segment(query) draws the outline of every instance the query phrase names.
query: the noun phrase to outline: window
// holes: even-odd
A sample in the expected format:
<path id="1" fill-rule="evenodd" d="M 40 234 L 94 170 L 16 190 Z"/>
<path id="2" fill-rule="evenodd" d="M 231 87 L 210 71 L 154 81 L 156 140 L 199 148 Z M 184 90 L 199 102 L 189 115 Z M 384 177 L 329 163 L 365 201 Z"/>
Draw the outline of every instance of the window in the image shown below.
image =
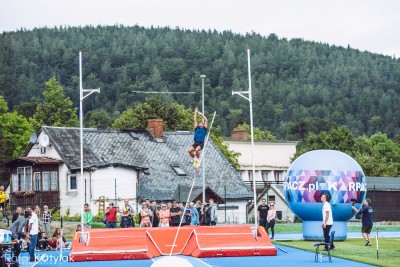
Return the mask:
<path id="1" fill-rule="evenodd" d="M 50 174 L 50 190 L 53 191 L 58 191 L 58 175 L 57 171 L 51 171 Z"/>
<path id="2" fill-rule="evenodd" d="M 178 176 L 186 176 L 186 174 L 179 165 L 173 164 L 175 165 L 171 165 L 171 166 L 175 172 Z"/>
<path id="3" fill-rule="evenodd" d="M 269 196 L 268 197 L 268 203 L 273 202 L 275 202 L 275 196 L 273 195 Z"/>
<path id="4" fill-rule="evenodd" d="M 253 181 L 253 171 L 248 171 L 248 173 L 249 181 Z"/>
<path id="5" fill-rule="evenodd" d="M 19 190 L 21 191 L 25 191 L 32 190 L 32 167 L 18 167 L 17 169 L 19 186 Z"/>
<path id="6" fill-rule="evenodd" d="M 18 175 L 19 174 L 15 173 L 13 174 L 12 175 L 12 192 L 18 191 L 19 189 Z"/>
<path id="7" fill-rule="evenodd" d="M 77 189 L 77 178 L 75 174 L 72 174 L 67 177 L 69 177 L 68 180 L 68 190 L 71 191 L 76 191 Z"/>
<path id="8" fill-rule="evenodd" d="M 41 191 L 41 187 L 40 172 L 35 172 L 34 175 L 34 191 Z"/>
<path id="9" fill-rule="evenodd" d="M 262 173 L 262 179 L 264 182 L 268 181 L 268 174 L 270 173 L 266 172 L 262 172 L 261 175 Z"/>
<path id="10" fill-rule="evenodd" d="M 282 181 L 282 176 L 283 172 L 281 171 L 274 171 L 274 175 L 275 181 Z"/>
<path id="11" fill-rule="evenodd" d="M 50 176 L 49 172 L 42 172 L 42 190 L 45 191 L 49 191 L 50 189 Z"/>

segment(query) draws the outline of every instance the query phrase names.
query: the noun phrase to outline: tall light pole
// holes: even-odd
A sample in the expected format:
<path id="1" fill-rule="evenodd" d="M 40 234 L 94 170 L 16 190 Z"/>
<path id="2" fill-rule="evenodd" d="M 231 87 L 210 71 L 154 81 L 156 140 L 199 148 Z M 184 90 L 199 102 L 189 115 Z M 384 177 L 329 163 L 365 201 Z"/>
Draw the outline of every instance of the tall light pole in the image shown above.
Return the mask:
<path id="1" fill-rule="evenodd" d="M 205 163 L 206 165 L 204 154 L 202 158 L 203 163 L 202 174 L 202 202 L 204 203 L 206 202 L 205 185 Z M 206 77 L 206 75 L 201 75 L 200 77 L 202 80 L 202 114 L 205 115 L 204 106 L 204 80 Z"/>
<path id="2" fill-rule="evenodd" d="M 80 175 L 81 175 L 80 179 L 81 209 L 81 240 L 83 240 L 84 226 L 84 221 L 83 217 L 84 215 L 84 211 L 83 207 L 85 203 L 84 202 L 84 195 L 83 162 L 83 101 L 86 97 L 95 92 L 100 93 L 100 88 L 94 89 L 83 89 L 82 82 L 82 50 L 80 50 L 79 53 L 79 63 L 80 85 L 80 117 L 79 115 L 80 123 Z M 86 96 L 83 92 L 87 92 Z"/>
<path id="3" fill-rule="evenodd" d="M 239 95 L 249 101 L 250 109 L 250 118 L 251 140 L 251 145 L 252 167 L 253 179 L 254 207 L 255 229 L 254 233 L 256 239 L 257 237 L 257 233 L 258 217 L 256 208 L 257 206 L 256 187 L 254 155 L 254 142 L 253 123 L 252 102 L 251 80 L 250 56 L 250 48 L 247 49 L 248 65 L 248 91 L 238 91 L 236 92 L 232 91 L 232 95 L 238 94 Z M 244 96 L 244 94 L 248 94 L 248 97 Z"/>

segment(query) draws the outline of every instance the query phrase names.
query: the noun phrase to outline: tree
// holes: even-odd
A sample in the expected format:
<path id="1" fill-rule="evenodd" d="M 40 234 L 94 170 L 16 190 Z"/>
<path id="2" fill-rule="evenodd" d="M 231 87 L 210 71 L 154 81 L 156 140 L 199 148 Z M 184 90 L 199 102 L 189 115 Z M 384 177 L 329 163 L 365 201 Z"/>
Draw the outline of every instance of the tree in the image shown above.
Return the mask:
<path id="1" fill-rule="evenodd" d="M 43 104 L 37 106 L 36 112 L 34 118 L 37 122 L 39 127 L 42 125 L 53 126 L 77 127 L 79 124 L 77 113 L 77 108 L 74 108 L 72 102 L 69 98 L 64 96 L 62 88 L 57 80 L 53 77 L 45 83 L 46 89 L 43 93 Z"/>
<path id="2" fill-rule="evenodd" d="M 169 104 L 164 102 L 158 95 L 147 97 L 143 104 L 139 103 L 135 108 L 131 108 L 127 110 L 112 124 L 112 128 L 117 129 L 143 129 L 147 127 L 147 119 L 163 119 L 164 127 L 167 130 L 188 130 L 192 129 L 193 121 L 193 114 L 191 110 L 187 109 L 182 105 L 175 103 L 171 103 Z"/>
<path id="3" fill-rule="evenodd" d="M 257 127 L 253 127 L 254 140 L 276 140 L 276 138 L 270 131 L 266 130 L 261 130 Z M 249 124 L 243 123 L 234 128 L 234 130 L 246 130 L 247 132 L 247 138 L 250 139 L 251 139 L 251 133 Z"/>
<path id="4" fill-rule="evenodd" d="M 29 137 L 32 132 L 33 134 L 33 128 L 26 118 L 20 115 L 15 112 L 8 112 L 8 107 L 7 103 L 1 95 L 0 98 L 0 161 L 11 159 L 11 158 L 22 154 L 29 142 Z"/>
<path id="5" fill-rule="evenodd" d="M 229 162 L 230 162 L 232 166 L 236 171 L 240 171 L 239 156 L 242 154 L 229 149 L 229 145 L 225 143 L 224 142 L 224 138 L 222 134 L 222 131 L 220 126 L 214 127 L 210 135 L 211 138 L 218 148 Z"/>
<path id="6" fill-rule="evenodd" d="M 96 110 L 93 110 L 88 112 L 85 117 L 85 127 L 91 128 L 95 128 L 104 129 L 110 128 L 113 122 L 112 116 L 104 109 L 100 109 Z"/>

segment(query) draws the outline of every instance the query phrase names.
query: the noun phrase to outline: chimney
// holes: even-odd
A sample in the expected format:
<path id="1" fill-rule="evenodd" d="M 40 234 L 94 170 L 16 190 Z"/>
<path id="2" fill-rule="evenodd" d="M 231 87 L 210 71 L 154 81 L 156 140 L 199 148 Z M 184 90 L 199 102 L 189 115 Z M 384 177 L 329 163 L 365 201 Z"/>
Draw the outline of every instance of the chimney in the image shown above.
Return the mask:
<path id="1" fill-rule="evenodd" d="M 147 120 L 148 124 L 148 128 L 152 133 L 155 137 L 156 138 L 162 138 L 163 136 L 163 120 L 161 119 L 149 119 Z"/>
<path id="2" fill-rule="evenodd" d="M 231 133 L 231 140 L 236 141 L 246 141 L 247 139 L 247 132 L 248 134 L 247 130 L 233 130 Z"/>

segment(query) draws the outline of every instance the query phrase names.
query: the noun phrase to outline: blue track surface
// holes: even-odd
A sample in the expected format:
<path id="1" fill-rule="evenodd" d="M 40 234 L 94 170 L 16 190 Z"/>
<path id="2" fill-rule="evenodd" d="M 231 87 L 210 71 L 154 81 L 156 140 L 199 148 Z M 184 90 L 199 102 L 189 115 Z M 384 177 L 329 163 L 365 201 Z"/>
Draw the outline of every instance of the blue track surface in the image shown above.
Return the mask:
<path id="1" fill-rule="evenodd" d="M 337 258 L 332 257 L 333 265 L 329 262 L 327 257 L 323 257 L 323 263 L 314 263 L 314 253 L 291 248 L 278 245 L 277 248 L 281 248 L 288 252 L 286 253 L 278 249 L 278 255 L 276 256 L 233 257 L 209 258 L 198 258 L 179 256 L 186 259 L 195 267 L 244 267 L 249 266 L 253 267 L 276 266 L 288 266 L 295 265 L 296 267 L 303 266 L 321 265 L 322 264 L 329 266 L 358 267 L 373 266 Z M 78 267 L 123 267 L 127 266 L 144 267 L 150 267 L 157 258 L 151 260 L 119 261 L 103 261 L 81 262 L 60 262 L 60 253 L 57 251 L 37 252 L 38 258 L 44 257 L 41 261 L 35 264 L 27 262 L 28 257 L 26 253 L 21 254 L 20 266 L 25 267 L 36 266 L 34 267 L 49 266 Z M 70 251 L 64 251 L 62 255 L 67 256 Z M 180 267 L 178 266 L 171 266 L 174 267 Z"/>

